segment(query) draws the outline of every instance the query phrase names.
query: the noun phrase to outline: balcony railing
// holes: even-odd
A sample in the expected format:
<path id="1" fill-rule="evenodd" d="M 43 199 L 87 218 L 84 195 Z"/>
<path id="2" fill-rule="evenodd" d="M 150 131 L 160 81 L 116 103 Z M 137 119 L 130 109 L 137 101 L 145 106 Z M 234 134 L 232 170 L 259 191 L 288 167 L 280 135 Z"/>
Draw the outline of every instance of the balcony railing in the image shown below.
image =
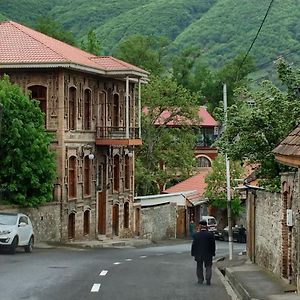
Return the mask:
<path id="1" fill-rule="evenodd" d="M 129 128 L 129 137 L 126 137 L 126 127 L 97 127 L 96 134 L 96 138 L 99 139 L 139 139 L 139 128 L 132 128 L 134 127 Z"/>

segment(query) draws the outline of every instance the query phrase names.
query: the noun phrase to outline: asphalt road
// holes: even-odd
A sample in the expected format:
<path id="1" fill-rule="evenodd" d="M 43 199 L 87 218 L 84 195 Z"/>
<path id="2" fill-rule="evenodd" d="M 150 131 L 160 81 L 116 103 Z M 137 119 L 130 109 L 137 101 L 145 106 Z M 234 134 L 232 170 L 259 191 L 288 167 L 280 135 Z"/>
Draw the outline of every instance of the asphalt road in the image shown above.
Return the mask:
<path id="1" fill-rule="evenodd" d="M 174 300 L 188 300 L 193 299 L 210 300 L 214 299 L 227 300 L 231 299 L 228 295 L 220 277 L 214 272 L 211 286 L 197 285 L 195 272 L 196 264 L 190 255 L 190 243 L 170 245 L 167 244 L 142 248 L 104 249 L 82 249 L 70 248 L 36 249 L 30 254 L 25 254 L 21 248 L 15 255 L 0 253 L 0 300 L 19 300 L 23 299 L 38 300 L 76 300 L 99 299 L 145 300 L 149 299 Z M 228 254 L 228 243 L 217 241 L 217 257 Z M 245 244 L 234 244 L 234 251 L 239 252 L 245 249 Z"/>

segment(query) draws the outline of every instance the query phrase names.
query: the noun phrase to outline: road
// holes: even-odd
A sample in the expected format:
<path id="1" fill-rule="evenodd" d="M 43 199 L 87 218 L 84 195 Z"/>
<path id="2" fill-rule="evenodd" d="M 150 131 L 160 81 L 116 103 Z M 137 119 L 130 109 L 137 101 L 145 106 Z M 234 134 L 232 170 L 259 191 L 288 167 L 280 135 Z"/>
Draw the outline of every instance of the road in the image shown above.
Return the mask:
<path id="1" fill-rule="evenodd" d="M 111 299 L 134 300 L 161 299 L 184 300 L 193 299 L 210 300 L 214 299 L 227 300 L 231 299 L 227 294 L 224 286 L 219 276 L 214 272 L 211 286 L 197 285 L 195 272 L 196 264 L 190 255 L 190 242 L 178 244 L 151 246 L 140 248 L 106 249 L 84 249 L 59 247 L 48 249 L 34 249 L 33 253 L 27 254 L 21 249 L 14 255 L 0 253 L 0 300 L 19 300 L 23 299 L 38 300 L 66 300 Z M 216 257 L 225 256 L 228 252 L 228 243 L 218 241 Z M 234 244 L 234 251 L 239 252 L 245 249 L 245 244 Z"/>

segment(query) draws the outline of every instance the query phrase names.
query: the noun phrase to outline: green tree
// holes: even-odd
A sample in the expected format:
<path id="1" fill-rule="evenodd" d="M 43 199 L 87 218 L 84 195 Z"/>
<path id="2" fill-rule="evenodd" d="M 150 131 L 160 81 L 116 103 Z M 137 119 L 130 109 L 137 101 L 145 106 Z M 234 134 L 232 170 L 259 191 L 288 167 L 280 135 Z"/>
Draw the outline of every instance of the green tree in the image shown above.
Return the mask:
<path id="1" fill-rule="evenodd" d="M 235 105 L 231 105 L 228 109 L 228 120 L 226 128 L 218 142 L 218 146 L 226 150 L 232 159 L 241 160 L 248 160 L 254 162 L 259 162 L 261 165 L 259 176 L 264 179 L 263 185 L 269 189 L 274 190 L 279 190 L 279 174 L 285 167 L 276 163 L 272 151 L 279 142 L 299 123 L 300 117 L 300 112 L 299 99 L 295 93 L 295 87 L 299 86 L 300 80 L 299 70 L 294 70 L 284 61 L 281 59 L 277 61 L 277 69 L 281 84 L 280 88 L 269 81 L 264 81 L 258 89 L 243 88 L 237 91 Z M 221 118 L 223 113 L 219 110 Z"/>
<path id="2" fill-rule="evenodd" d="M 39 17 L 37 20 L 36 26 L 36 30 L 54 38 L 64 42 L 71 45 L 75 46 L 76 44 L 74 35 L 70 32 L 64 30 L 62 26 L 56 21 L 50 17 Z"/>
<path id="3" fill-rule="evenodd" d="M 225 159 L 223 155 L 219 154 L 217 158 L 212 162 L 212 171 L 206 176 L 205 181 L 207 184 L 204 195 L 209 199 L 209 203 L 213 206 L 220 209 L 225 211 L 227 207 L 227 195 L 226 172 Z M 239 216 L 242 211 L 242 208 L 240 202 L 240 197 L 238 193 L 234 189 L 237 185 L 237 180 L 235 179 L 240 179 L 243 171 L 243 169 L 238 161 L 230 161 L 230 175 L 231 197 L 231 207 L 233 216 Z"/>
<path id="4" fill-rule="evenodd" d="M 164 186 L 173 180 L 182 180 L 187 178 L 193 172 L 195 163 L 193 151 L 195 144 L 195 135 L 188 119 L 199 123 L 197 116 L 198 107 L 196 102 L 197 98 L 170 78 L 152 77 L 149 84 L 145 86 L 143 93 L 144 112 L 142 116 L 142 135 L 143 145 L 137 150 L 136 169 L 136 192 L 140 195 L 154 194 L 160 192 Z M 159 124 L 155 124 L 162 112 L 167 110 L 171 114 L 166 118 Z M 170 121 L 177 122 L 178 126 L 174 126 L 171 128 L 165 125 Z"/>
<path id="5" fill-rule="evenodd" d="M 163 70 L 162 58 L 164 54 L 165 49 L 169 42 L 166 38 L 163 37 L 145 36 L 138 34 L 132 35 L 121 41 L 118 45 L 114 55 L 120 59 L 140 67 L 148 71 L 154 75 L 160 75 Z"/>
<path id="6" fill-rule="evenodd" d="M 100 56 L 102 50 L 101 45 L 98 39 L 97 38 L 96 33 L 92 30 L 91 29 L 88 33 L 87 38 L 86 40 L 82 40 L 81 43 L 81 49 L 98 56 Z"/>
<path id="7" fill-rule="evenodd" d="M 48 149 L 52 138 L 44 131 L 44 116 L 40 109 L 37 101 L 31 100 L 21 92 L 19 87 L 10 83 L 7 75 L 0 82 L 0 104 L 2 108 L 2 117 L 0 147 L 0 159 L 1 163 L 0 174 L 0 187 L 2 202 L 11 204 L 15 204 L 34 207 L 52 200 L 53 181 L 55 177 L 55 163 L 54 154 Z"/>

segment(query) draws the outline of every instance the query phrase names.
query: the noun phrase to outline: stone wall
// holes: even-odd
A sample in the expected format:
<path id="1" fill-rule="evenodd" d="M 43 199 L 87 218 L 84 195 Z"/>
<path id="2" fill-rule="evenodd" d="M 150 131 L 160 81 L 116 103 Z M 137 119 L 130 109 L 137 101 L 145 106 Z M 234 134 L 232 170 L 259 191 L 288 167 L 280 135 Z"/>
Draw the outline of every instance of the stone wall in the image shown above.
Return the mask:
<path id="1" fill-rule="evenodd" d="M 61 222 L 60 224 L 61 216 L 61 207 L 59 203 L 49 203 L 37 208 L 23 208 L 16 206 L 0 206 L 0 211 L 11 212 L 20 212 L 25 214 L 29 216 L 32 222 L 35 236 L 35 242 L 44 241 L 48 241 L 59 242 L 61 239 Z"/>
<path id="2" fill-rule="evenodd" d="M 174 203 L 170 203 L 162 205 L 141 208 L 141 237 L 149 239 L 155 241 L 162 240 L 168 238 L 176 238 L 176 227 L 177 205 Z"/>
<path id="3" fill-rule="evenodd" d="M 255 221 L 255 253 L 256 263 L 277 275 L 280 276 L 280 264 L 281 234 L 280 218 L 281 208 L 281 193 L 271 193 L 263 191 L 257 191 Z"/>

